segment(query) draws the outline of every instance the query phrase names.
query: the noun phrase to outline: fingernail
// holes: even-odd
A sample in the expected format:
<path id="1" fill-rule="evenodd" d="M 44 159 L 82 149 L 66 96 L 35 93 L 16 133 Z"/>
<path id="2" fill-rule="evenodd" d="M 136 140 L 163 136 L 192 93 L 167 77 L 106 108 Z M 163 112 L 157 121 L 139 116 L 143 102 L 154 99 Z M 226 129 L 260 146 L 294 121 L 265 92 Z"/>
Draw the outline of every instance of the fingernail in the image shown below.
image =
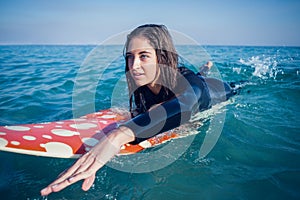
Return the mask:
<path id="1" fill-rule="evenodd" d="M 59 184 L 55 184 L 50 187 L 55 188 L 58 186 L 58 185 Z"/>
<path id="2" fill-rule="evenodd" d="M 49 189 L 45 188 L 41 190 L 41 193 L 47 193 L 45 192 Z"/>
<path id="3" fill-rule="evenodd" d="M 70 177 L 68 180 L 69 182 L 73 182 L 71 181 L 74 180 L 74 177 Z"/>

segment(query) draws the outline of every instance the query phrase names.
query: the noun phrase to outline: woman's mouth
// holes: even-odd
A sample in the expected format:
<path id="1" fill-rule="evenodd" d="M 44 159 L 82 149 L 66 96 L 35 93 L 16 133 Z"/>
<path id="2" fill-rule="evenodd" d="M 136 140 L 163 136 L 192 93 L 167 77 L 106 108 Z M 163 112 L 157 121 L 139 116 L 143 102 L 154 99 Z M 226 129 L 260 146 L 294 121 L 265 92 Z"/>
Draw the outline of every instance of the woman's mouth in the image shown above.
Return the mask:
<path id="1" fill-rule="evenodd" d="M 132 76 L 137 79 L 143 78 L 145 75 L 144 73 L 132 73 Z"/>

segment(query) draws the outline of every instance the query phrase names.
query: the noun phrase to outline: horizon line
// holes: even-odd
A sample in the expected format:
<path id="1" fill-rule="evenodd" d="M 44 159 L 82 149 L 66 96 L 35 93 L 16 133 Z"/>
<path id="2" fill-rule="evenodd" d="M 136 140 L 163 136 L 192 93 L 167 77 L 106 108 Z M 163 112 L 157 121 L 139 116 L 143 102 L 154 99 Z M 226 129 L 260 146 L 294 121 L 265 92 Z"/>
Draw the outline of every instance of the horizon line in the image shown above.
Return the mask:
<path id="1" fill-rule="evenodd" d="M 105 45 L 110 46 L 108 45 L 124 46 L 124 44 L 105 44 L 87 43 L 0 43 L 0 46 L 40 46 L 38 45 L 43 46 L 96 46 Z M 185 45 L 194 46 L 235 46 L 256 47 L 300 47 L 300 45 L 286 45 L 268 44 L 226 44 L 175 44 L 175 46 Z"/>

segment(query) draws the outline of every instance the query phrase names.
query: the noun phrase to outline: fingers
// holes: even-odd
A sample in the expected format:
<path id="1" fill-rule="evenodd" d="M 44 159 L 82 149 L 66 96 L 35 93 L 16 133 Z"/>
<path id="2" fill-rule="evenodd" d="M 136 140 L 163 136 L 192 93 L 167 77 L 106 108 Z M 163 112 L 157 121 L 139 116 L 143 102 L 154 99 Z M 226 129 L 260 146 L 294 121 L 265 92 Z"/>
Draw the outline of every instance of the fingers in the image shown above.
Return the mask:
<path id="1" fill-rule="evenodd" d="M 46 196 L 53 192 L 51 186 L 50 188 L 49 186 L 41 190 L 41 196 Z"/>
<path id="2" fill-rule="evenodd" d="M 75 172 L 81 167 L 83 163 L 87 160 L 88 156 L 86 153 L 85 155 L 84 155 L 77 160 L 70 168 L 64 171 L 59 175 L 57 180 L 50 184 L 51 185 L 55 184 L 56 183 L 60 182 L 66 178 L 67 177 L 68 177 Z"/>
<path id="3" fill-rule="evenodd" d="M 98 169 L 104 166 L 105 162 L 102 162 L 98 159 L 92 154 L 88 154 L 81 158 L 70 168 L 56 180 L 47 187 L 41 191 L 41 195 L 44 196 L 48 195 L 53 192 L 58 192 L 72 184 L 73 184 L 83 179 L 85 179 L 83 186 L 82 185 L 83 190 L 87 190 L 92 186 L 95 179 L 95 174 Z"/>
<path id="4" fill-rule="evenodd" d="M 67 178 L 61 181 L 57 180 L 51 184 L 47 187 L 42 190 L 41 191 L 41 195 L 44 196 L 48 195 L 53 192 L 58 192 L 71 185 L 79 181 L 80 180 L 85 179 L 85 180 L 82 187 L 85 190 L 87 190 L 92 186 L 95 179 L 96 170 L 94 170 L 98 168 L 94 167 L 90 169 Z"/>
<path id="5" fill-rule="evenodd" d="M 57 179 L 45 188 L 41 190 L 41 195 L 44 196 L 48 195 L 53 192 L 59 191 L 69 185 L 73 183 L 70 182 L 72 175 L 79 173 L 77 172 L 80 171 L 80 172 L 84 171 L 79 168 L 84 168 L 84 167 L 83 163 L 87 161 L 88 157 L 88 155 L 86 154 L 76 161 L 74 165 L 60 174 Z"/>
<path id="6" fill-rule="evenodd" d="M 73 184 L 83 179 L 85 180 L 82 186 L 82 187 L 84 190 L 88 190 L 92 185 L 95 179 L 95 175 L 97 170 L 105 164 L 97 162 L 96 158 L 93 158 L 93 163 L 89 165 L 91 167 L 87 168 L 86 165 L 82 165 L 82 168 L 84 169 L 79 168 L 75 175 L 72 176 L 59 183 L 52 186 L 52 190 L 55 192 L 57 192 L 72 184 Z"/>
<path id="7" fill-rule="evenodd" d="M 118 140 L 122 140 L 122 144 L 127 142 L 127 139 L 117 137 L 119 135 L 117 131 L 114 135 L 108 135 L 115 139 L 111 142 L 112 139 L 106 138 L 95 146 L 93 148 L 90 152 L 81 157 L 75 164 L 66 171 L 59 176 L 58 179 L 42 190 L 41 193 L 43 196 L 48 195 L 53 192 L 57 192 L 78 181 L 84 179 L 82 186 L 82 190 L 88 190 L 93 184 L 97 170 L 104 166 L 105 164 L 119 152 L 120 145 L 117 145 L 121 142 Z"/>
<path id="8" fill-rule="evenodd" d="M 86 156 L 83 161 L 79 162 L 77 167 L 76 170 L 72 171 L 71 175 L 74 175 L 79 174 L 85 171 L 92 166 L 95 161 L 95 156 L 91 154 L 87 153 L 89 154 L 84 155 Z M 68 177 L 70 176 L 69 174 Z"/>
<path id="9" fill-rule="evenodd" d="M 54 192 L 58 192 L 71 185 L 79 181 L 79 180 L 86 179 L 86 188 L 90 188 L 90 187 L 95 179 L 95 173 L 91 173 L 93 172 L 90 170 L 85 172 L 84 172 L 69 178 L 57 184 L 52 185 L 51 187 L 51 191 Z"/>
<path id="10" fill-rule="evenodd" d="M 82 189 L 85 191 L 89 190 L 90 188 L 93 184 L 96 176 L 95 175 L 94 173 L 93 175 L 84 180 L 83 184 L 82 185 Z"/>

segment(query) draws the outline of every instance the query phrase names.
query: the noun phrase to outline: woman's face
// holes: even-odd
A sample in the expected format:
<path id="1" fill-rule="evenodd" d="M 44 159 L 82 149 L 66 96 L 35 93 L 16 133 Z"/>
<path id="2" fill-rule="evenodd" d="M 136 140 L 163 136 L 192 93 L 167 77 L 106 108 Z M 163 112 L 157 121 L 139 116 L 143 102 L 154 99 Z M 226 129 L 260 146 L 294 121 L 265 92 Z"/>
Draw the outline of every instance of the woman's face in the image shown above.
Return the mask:
<path id="1" fill-rule="evenodd" d="M 129 72 L 138 87 L 140 86 L 152 84 L 156 81 L 155 80 L 157 72 L 157 58 L 155 50 L 144 37 L 135 37 L 129 42 L 126 54 L 129 70 Z"/>

